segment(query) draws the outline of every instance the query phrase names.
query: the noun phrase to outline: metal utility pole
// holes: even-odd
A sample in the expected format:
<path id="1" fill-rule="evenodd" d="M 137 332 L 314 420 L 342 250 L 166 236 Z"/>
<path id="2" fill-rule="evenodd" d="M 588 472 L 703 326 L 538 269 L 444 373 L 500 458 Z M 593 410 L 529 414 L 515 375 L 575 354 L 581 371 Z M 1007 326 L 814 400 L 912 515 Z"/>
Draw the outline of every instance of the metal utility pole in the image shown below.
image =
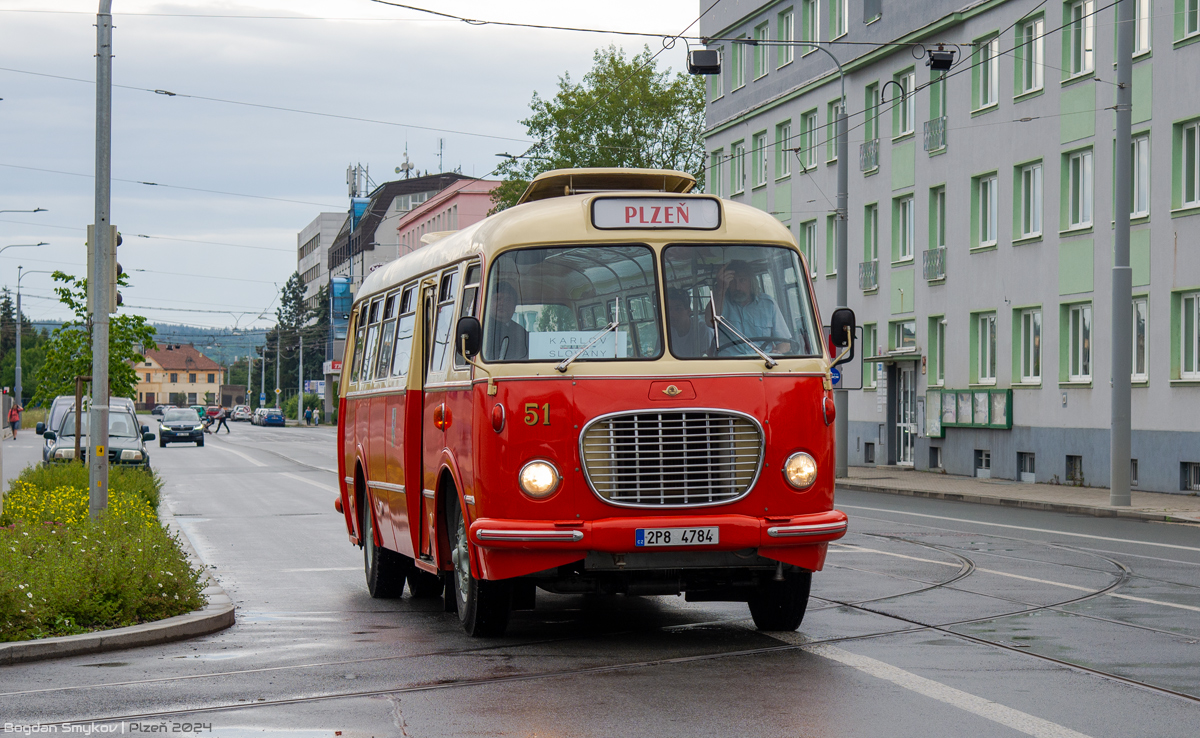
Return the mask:
<path id="1" fill-rule="evenodd" d="M 303 422 L 304 410 L 304 391 L 303 368 L 303 336 L 301 332 L 299 339 L 298 387 L 299 392 L 297 408 L 298 416 L 297 415 L 298 424 Z"/>
<path id="2" fill-rule="evenodd" d="M 281 353 L 281 331 L 277 331 L 277 349 L 275 379 L 275 386 L 276 390 L 275 395 L 275 408 L 279 410 L 280 404 L 280 370 L 282 354 Z"/>
<path id="3" fill-rule="evenodd" d="M 848 122 L 844 86 L 837 124 L 837 205 L 836 300 L 838 308 L 848 307 L 848 185 L 849 171 Z M 841 388 L 834 390 L 835 414 L 835 479 L 848 477 L 848 390 Z"/>
<path id="4" fill-rule="evenodd" d="M 110 279 L 115 267 L 114 238 L 110 224 L 112 39 L 111 0 L 100 0 L 97 18 L 96 92 L 95 202 L 93 271 L 88 275 L 89 287 L 92 294 L 92 393 L 89 417 L 89 514 L 95 519 L 107 507 L 108 495 L 109 308 L 112 301 Z"/>
<path id="5" fill-rule="evenodd" d="M 1112 309 L 1111 332 L 1112 367 L 1111 398 L 1110 506 L 1131 506 L 1131 442 L 1132 282 L 1130 259 L 1130 218 L 1132 187 L 1131 117 L 1132 109 L 1132 59 L 1134 39 L 1135 0 L 1120 0 L 1117 4 L 1117 69 L 1115 167 L 1114 259 L 1112 273 Z"/>
<path id="6" fill-rule="evenodd" d="M 23 406 L 22 399 L 23 395 L 22 376 L 22 343 L 21 328 L 22 318 L 20 285 L 22 274 L 22 267 L 18 265 L 18 274 L 16 298 L 15 343 L 15 402 Z M 4 478 L 0 474 L 0 485 Z"/>
<path id="7" fill-rule="evenodd" d="M 262 360 L 260 386 L 260 396 L 264 399 L 260 406 L 265 406 L 265 375 L 266 365 L 267 345 L 265 340 L 262 351 Z"/>

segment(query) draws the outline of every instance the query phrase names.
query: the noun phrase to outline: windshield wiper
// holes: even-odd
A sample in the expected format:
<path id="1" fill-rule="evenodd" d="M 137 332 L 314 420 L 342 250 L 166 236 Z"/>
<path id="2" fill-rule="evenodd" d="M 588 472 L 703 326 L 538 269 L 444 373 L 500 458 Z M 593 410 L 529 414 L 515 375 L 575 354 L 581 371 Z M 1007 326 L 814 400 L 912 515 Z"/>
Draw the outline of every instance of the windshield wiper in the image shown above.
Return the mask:
<path id="1" fill-rule="evenodd" d="M 709 305 L 714 324 L 724 327 L 738 339 L 743 342 L 764 360 L 765 364 L 768 369 L 776 367 L 778 362 L 763 351 L 749 339 L 744 336 L 738 331 L 727 321 L 715 312 L 715 300 L 710 300 Z M 720 334 L 718 329 L 717 334 L 718 351 L 720 347 L 719 342 Z"/>
<path id="2" fill-rule="evenodd" d="M 619 318 L 620 308 L 620 299 L 618 296 L 615 300 L 614 315 L 608 325 L 602 330 L 589 342 L 571 356 L 561 362 L 555 367 L 557 371 L 563 372 L 578 358 L 610 332 L 614 331 L 620 324 Z"/>

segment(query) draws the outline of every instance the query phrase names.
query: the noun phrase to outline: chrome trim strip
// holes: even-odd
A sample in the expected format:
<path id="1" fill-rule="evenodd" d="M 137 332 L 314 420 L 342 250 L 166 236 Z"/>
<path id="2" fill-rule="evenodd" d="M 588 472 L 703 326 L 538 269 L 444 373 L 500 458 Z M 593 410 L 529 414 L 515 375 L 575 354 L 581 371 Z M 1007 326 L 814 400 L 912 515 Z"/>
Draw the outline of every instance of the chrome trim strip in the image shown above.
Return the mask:
<path id="1" fill-rule="evenodd" d="M 379 489 L 396 492 L 403 493 L 405 492 L 405 486 L 403 485 L 373 481 L 368 483 L 368 487 L 374 489 Z"/>
<path id="2" fill-rule="evenodd" d="M 425 498 L 430 499 L 436 499 L 436 490 L 424 489 L 422 493 Z"/>
<path id="3" fill-rule="evenodd" d="M 847 522 L 783 526 L 779 526 L 768 528 L 768 536 L 776 538 L 785 537 L 799 537 L 823 535 L 838 532 L 845 532 L 848 527 Z"/>
<path id="4" fill-rule="evenodd" d="M 580 463 L 590 490 L 602 502 L 619 507 L 643 509 L 689 509 L 730 504 L 742 500 L 753 490 L 762 471 L 765 453 L 765 434 L 762 424 L 754 417 L 746 413 L 730 409 L 710 407 L 659 407 L 619 411 L 598 416 L 587 422 L 579 432 L 578 439 L 578 451 Z M 620 502 L 607 499 L 598 493 L 588 468 L 584 439 L 592 426 L 610 418 L 640 414 L 685 413 L 689 412 L 726 414 L 741 417 L 749 421 L 757 428 L 759 436 L 758 458 L 754 473 L 744 492 L 736 497 L 716 502 L 685 504 L 655 504 Z"/>
<path id="5" fill-rule="evenodd" d="M 351 476 L 348 476 L 344 477 L 343 481 L 347 484 L 353 485 L 354 483 L 354 478 Z"/>
<path id="6" fill-rule="evenodd" d="M 562 531 L 498 530 L 481 529 L 477 533 L 477 539 L 482 540 L 511 541 L 554 541 L 577 542 L 583 539 L 583 532 L 578 530 Z"/>
<path id="7" fill-rule="evenodd" d="M 464 500 L 467 504 L 471 505 L 475 505 L 475 500 L 474 496 L 470 495 L 464 495 Z"/>

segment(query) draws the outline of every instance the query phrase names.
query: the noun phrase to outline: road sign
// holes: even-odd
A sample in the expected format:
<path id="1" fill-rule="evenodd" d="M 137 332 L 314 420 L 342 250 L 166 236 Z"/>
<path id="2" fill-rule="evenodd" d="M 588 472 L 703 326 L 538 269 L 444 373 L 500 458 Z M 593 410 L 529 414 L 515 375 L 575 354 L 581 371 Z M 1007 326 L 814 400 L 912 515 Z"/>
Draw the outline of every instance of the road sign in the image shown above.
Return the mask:
<path id="1" fill-rule="evenodd" d="M 274 392 L 277 395 L 281 394 L 282 390 L 279 388 L 275 388 Z"/>
<path id="2" fill-rule="evenodd" d="M 831 368 L 831 375 L 832 383 L 836 384 L 841 381 L 841 370 L 837 367 Z"/>
<path id="3" fill-rule="evenodd" d="M 266 400 L 266 393 L 264 392 L 260 392 L 259 399 L 259 403 L 260 405 L 265 404 Z"/>

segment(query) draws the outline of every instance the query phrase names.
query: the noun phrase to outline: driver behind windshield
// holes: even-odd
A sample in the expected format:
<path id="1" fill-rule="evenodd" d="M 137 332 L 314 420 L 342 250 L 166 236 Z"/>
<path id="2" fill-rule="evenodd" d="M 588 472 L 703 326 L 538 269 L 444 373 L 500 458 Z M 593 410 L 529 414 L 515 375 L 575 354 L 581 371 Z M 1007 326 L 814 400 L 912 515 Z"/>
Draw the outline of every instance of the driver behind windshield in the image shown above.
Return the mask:
<path id="1" fill-rule="evenodd" d="M 782 354 L 792 353 L 793 347 L 790 338 L 791 333 L 781 312 L 771 297 L 760 291 L 756 277 L 750 264 L 743 260 L 733 260 L 717 272 L 713 295 L 717 313 L 745 338 L 750 340 L 767 353 Z M 718 326 L 718 356 L 753 355 L 751 347 L 733 335 L 723 326 Z"/>
<path id="2" fill-rule="evenodd" d="M 516 290 L 508 282 L 499 282 L 490 301 L 491 314 L 487 323 L 487 337 L 488 349 L 485 353 L 489 360 L 525 360 L 528 356 L 528 330 L 512 319 L 519 299 Z"/>

